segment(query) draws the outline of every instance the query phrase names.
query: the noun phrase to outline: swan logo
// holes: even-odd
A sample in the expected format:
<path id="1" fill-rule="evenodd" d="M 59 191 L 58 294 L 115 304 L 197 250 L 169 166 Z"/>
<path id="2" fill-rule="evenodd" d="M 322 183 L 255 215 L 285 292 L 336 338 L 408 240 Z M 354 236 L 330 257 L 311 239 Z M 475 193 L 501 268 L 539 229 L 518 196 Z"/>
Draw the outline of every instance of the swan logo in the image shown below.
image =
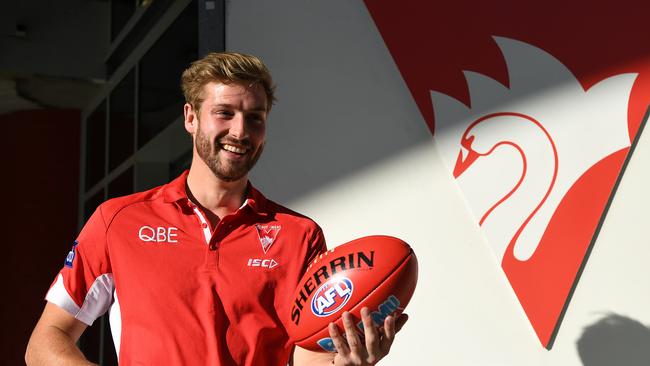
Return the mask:
<path id="1" fill-rule="evenodd" d="M 397 5 L 390 1 L 368 1 L 364 2 L 424 122 L 434 136 L 436 148 L 466 199 L 466 205 L 494 253 L 542 345 L 551 349 L 579 276 L 627 161 L 646 121 L 650 96 L 650 65 L 643 56 L 648 34 L 639 31 L 638 25 L 646 23 L 647 13 L 637 11 L 641 2 L 623 0 L 589 7 L 586 2 L 553 2 L 542 8 L 518 1 L 498 5 L 468 1 L 441 3 L 423 1 Z"/>
<path id="2" fill-rule="evenodd" d="M 272 244 L 274 243 L 281 228 L 281 225 L 267 225 L 257 224 L 256 228 L 258 235 L 258 237 L 264 253 L 267 253 Z"/>
<path id="3" fill-rule="evenodd" d="M 541 339 L 548 339 L 556 324 L 591 240 L 591 236 L 576 241 L 574 231 L 583 231 L 592 224 L 583 219 L 585 196 L 577 200 L 578 187 L 584 192 L 586 182 L 598 180 L 595 176 L 612 155 L 630 146 L 627 119 L 629 95 L 638 74 L 622 74 L 605 79 L 585 90 L 573 74 L 556 58 L 544 51 L 526 43 L 506 38 L 494 37 L 503 54 L 510 78 L 508 87 L 482 74 L 468 71 L 464 72 L 471 98 L 471 108 L 444 93 L 431 92 L 436 121 L 436 141 L 439 151 L 461 190 L 469 207 L 533 325 Z M 604 207 L 594 214 L 602 215 Z"/>

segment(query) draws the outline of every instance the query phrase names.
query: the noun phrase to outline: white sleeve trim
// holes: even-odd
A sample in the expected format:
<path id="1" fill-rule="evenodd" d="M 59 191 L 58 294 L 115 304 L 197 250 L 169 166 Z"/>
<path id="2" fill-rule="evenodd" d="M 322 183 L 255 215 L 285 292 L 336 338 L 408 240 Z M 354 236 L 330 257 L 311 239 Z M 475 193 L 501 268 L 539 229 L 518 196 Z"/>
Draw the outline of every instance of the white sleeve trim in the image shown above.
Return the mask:
<path id="1" fill-rule="evenodd" d="M 67 291 L 63 282 L 63 276 L 59 274 L 53 286 L 51 287 L 46 296 L 46 300 L 58 306 L 74 316 L 79 313 L 80 308 L 74 301 Z"/>
<path id="2" fill-rule="evenodd" d="M 116 352 L 118 360 L 119 360 L 121 341 L 122 322 L 121 321 L 121 311 L 118 297 L 116 292 L 113 293 L 114 299 L 113 303 L 110 307 L 109 312 L 109 322 L 113 339 L 114 345 Z"/>
<path id="3" fill-rule="evenodd" d="M 89 290 L 76 318 L 89 325 L 91 325 L 95 320 L 106 312 L 110 306 L 113 300 L 114 282 L 112 273 L 108 273 L 97 277 Z"/>
<path id="4" fill-rule="evenodd" d="M 114 282 L 112 272 L 98 276 L 87 293 L 82 306 L 79 308 L 69 294 L 65 287 L 62 275 L 59 274 L 55 283 L 46 296 L 46 300 L 55 304 L 62 308 L 79 320 L 88 325 L 92 325 L 94 321 L 108 310 L 113 300 Z"/>

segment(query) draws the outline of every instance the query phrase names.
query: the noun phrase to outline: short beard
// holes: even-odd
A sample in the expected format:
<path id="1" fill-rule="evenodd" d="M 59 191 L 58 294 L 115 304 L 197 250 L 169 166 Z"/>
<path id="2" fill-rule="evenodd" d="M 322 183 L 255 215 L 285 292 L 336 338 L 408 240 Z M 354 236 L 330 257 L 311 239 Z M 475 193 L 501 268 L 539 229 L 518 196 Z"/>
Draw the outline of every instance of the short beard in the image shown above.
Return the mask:
<path id="1" fill-rule="evenodd" d="M 239 180 L 247 175 L 249 171 L 253 168 L 261 155 L 264 145 L 262 144 L 256 152 L 248 159 L 238 163 L 233 162 L 223 163 L 219 157 L 219 142 L 212 143 L 207 136 L 202 133 L 199 124 L 197 130 L 195 141 L 195 147 L 199 156 L 210 169 L 217 178 L 226 182 L 231 182 Z M 233 142 L 250 147 L 250 143 L 245 140 L 237 140 L 225 137 L 220 139 L 220 143 L 227 142 Z"/>

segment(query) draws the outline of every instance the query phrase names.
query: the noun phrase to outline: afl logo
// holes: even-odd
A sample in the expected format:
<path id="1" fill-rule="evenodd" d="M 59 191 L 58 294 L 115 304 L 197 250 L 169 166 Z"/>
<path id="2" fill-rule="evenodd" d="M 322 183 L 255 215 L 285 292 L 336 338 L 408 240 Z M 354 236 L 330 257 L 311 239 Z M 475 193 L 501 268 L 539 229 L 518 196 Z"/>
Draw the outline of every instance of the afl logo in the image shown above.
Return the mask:
<path id="1" fill-rule="evenodd" d="M 315 293 L 311 302 L 311 310 L 316 316 L 325 317 L 337 312 L 339 310 L 346 304 L 351 297 L 353 292 L 353 284 L 351 280 L 345 277 L 335 276 L 321 286 Z"/>

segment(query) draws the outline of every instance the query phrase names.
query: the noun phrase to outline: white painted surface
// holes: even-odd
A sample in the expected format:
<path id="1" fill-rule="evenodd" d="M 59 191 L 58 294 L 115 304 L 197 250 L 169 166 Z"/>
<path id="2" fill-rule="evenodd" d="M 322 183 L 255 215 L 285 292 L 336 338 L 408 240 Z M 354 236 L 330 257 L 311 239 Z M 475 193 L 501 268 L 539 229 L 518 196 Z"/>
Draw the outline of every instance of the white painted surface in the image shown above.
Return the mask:
<path id="1" fill-rule="evenodd" d="M 647 235 L 650 176 L 650 137 L 645 132 L 627 169 L 569 307 L 552 350 L 545 350 L 540 344 L 486 242 L 475 225 L 455 183 L 436 152 L 428 130 L 362 1 L 265 1 L 239 0 L 227 3 L 227 49 L 256 54 L 268 64 L 278 85 L 278 104 L 271 113 L 266 150 L 251 179 L 266 195 L 314 218 L 323 227 L 330 246 L 369 234 L 393 234 L 411 243 L 419 257 L 420 273 L 418 288 L 407 310 L 411 317 L 382 365 L 581 365 L 576 345 L 584 330 L 610 313 L 622 314 L 650 327 L 650 241 Z M 590 350 L 609 347 L 609 343 L 594 343 Z M 626 365 L 625 359 L 613 359 L 613 364 Z"/>

